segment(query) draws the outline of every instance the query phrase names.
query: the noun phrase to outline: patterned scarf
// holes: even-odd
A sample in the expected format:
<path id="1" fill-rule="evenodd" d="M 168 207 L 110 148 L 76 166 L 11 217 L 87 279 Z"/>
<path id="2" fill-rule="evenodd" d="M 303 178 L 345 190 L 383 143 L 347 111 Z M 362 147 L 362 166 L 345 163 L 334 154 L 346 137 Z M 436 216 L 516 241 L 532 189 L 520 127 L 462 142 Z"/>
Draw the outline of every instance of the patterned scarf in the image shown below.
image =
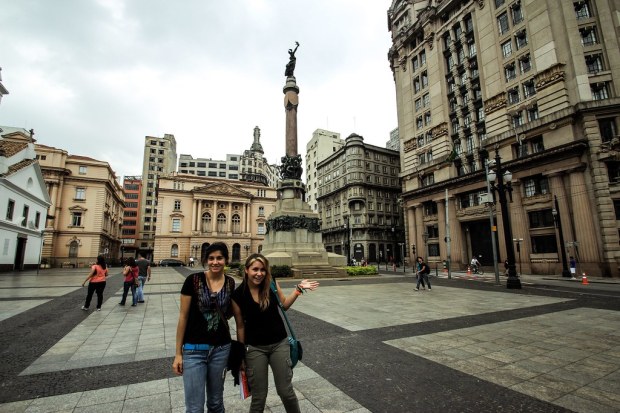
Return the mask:
<path id="1" fill-rule="evenodd" d="M 198 273 L 194 278 L 194 289 L 196 293 L 198 308 L 207 322 L 207 331 L 217 331 L 221 319 L 217 306 L 218 304 L 225 315 L 229 305 L 229 279 L 225 277 L 225 281 L 221 290 L 217 293 L 211 293 L 204 273 Z"/>

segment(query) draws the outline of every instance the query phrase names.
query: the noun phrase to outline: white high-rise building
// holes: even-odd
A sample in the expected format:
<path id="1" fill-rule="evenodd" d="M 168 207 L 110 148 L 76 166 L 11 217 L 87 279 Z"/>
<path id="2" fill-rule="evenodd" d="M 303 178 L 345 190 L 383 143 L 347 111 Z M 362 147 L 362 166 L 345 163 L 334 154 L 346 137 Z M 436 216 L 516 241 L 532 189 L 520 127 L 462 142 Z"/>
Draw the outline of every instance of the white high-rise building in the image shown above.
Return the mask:
<path id="1" fill-rule="evenodd" d="M 337 151 L 344 146 L 345 141 L 340 138 L 340 133 L 319 129 L 313 131 L 313 136 L 306 146 L 306 200 L 314 212 L 318 212 L 318 204 L 316 199 L 318 187 L 318 182 L 317 165 L 322 161 Z"/>

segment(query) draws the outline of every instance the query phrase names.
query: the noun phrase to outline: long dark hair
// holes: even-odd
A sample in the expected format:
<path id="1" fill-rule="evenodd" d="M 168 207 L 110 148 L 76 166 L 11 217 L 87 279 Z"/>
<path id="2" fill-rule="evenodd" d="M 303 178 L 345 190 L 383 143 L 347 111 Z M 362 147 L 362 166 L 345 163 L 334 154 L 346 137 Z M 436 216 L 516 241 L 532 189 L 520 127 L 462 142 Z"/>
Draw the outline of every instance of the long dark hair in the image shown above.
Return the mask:
<path id="1" fill-rule="evenodd" d="M 127 265 L 133 268 L 134 267 L 138 266 L 137 265 L 135 260 L 134 257 L 128 257 L 126 260 L 126 265 Z"/>
<path id="2" fill-rule="evenodd" d="M 98 255 L 96 265 L 99 265 L 102 269 L 106 269 L 107 264 L 106 266 L 105 257 L 102 255 Z"/>

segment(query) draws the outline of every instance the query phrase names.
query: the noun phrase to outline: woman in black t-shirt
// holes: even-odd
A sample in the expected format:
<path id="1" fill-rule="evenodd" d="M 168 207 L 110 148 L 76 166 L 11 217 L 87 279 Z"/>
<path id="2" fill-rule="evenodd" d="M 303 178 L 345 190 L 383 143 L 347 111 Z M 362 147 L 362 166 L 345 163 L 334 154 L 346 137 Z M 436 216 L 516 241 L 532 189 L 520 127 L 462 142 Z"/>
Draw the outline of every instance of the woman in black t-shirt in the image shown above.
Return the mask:
<path id="1" fill-rule="evenodd" d="M 173 371 L 178 375 L 183 375 L 186 412 L 204 412 L 206 390 L 207 407 L 209 412 L 224 412 L 223 394 L 224 382 L 231 345 L 231 337 L 226 319 L 234 313 L 236 322 L 243 324 L 240 311 L 235 312 L 231 305 L 231 298 L 235 285 L 234 279 L 224 274 L 225 267 L 228 262 L 228 249 L 225 243 L 217 242 L 208 246 L 205 252 L 203 266 L 207 266 L 207 271 L 191 274 L 186 278 L 181 291 L 180 312 L 176 337 L 176 352 L 173 364 Z"/>
<path id="2" fill-rule="evenodd" d="M 243 324 L 236 323 L 242 330 L 237 332 L 238 337 L 243 336 L 247 345 L 245 362 L 247 376 L 251 390 L 252 398 L 250 412 L 263 412 L 267 395 L 268 385 L 268 366 L 271 366 L 277 391 L 282 401 L 287 413 L 296 413 L 300 412 L 299 404 L 292 385 L 293 370 L 291 366 L 290 353 L 286 330 L 278 309 L 278 302 L 271 289 L 272 277 L 270 273 L 268 260 L 260 254 L 252 254 L 246 259 L 244 281 L 235 291 L 232 297 L 234 309 L 239 308 L 243 316 Z M 288 309 L 305 290 L 315 290 L 319 285 L 318 281 L 302 280 L 290 296 L 285 296 L 277 282 L 275 282 L 279 298 L 283 305 L 284 309 Z"/>

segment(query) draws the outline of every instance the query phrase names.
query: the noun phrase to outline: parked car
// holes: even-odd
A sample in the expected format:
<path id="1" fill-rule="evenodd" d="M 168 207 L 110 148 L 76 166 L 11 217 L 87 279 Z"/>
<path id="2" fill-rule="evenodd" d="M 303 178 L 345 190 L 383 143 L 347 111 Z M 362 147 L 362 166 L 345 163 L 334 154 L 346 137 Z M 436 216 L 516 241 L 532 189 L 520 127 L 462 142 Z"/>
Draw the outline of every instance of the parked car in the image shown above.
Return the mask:
<path id="1" fill-rule="evenodd" d="M 181 260 L 175 259 L 165 259 L 160 261 L 159 266 L 166 267 L 170 266 L 171 267 L 184 266 L 185 264 Z"/>

